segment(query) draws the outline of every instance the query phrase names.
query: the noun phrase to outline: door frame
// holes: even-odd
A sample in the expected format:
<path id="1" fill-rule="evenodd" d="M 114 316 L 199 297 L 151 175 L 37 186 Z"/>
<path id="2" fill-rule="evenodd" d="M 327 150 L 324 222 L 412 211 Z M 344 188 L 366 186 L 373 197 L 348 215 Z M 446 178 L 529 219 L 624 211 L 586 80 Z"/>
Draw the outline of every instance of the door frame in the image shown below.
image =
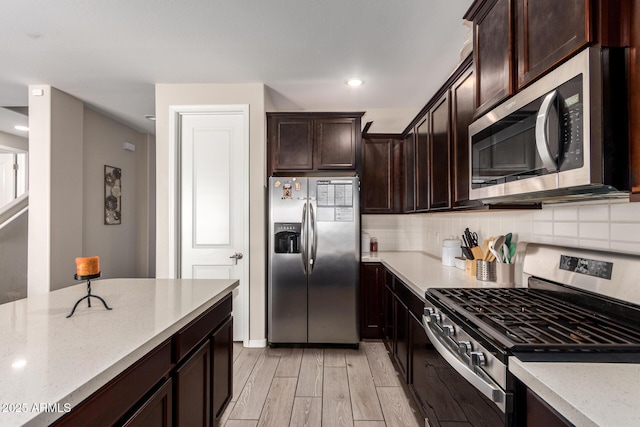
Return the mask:
<path id="1" fill-rule="evenodd" d="M 243 170 L 243 187 L 245 194 L 243 205 L 244 212 L 242 225 L 244 230 L 243 251 L 244 256 L 242 265 L 244 280 L 239 286 L 239 290 L 243 297 L 243 319 L 242 338 L 244 347 L 249 345 L 249 298 L 250 251 L 249 240 L 249 201 L 250 197 L 249 178 L 249 133 L 250 129 L 248 104 L 217 104 L 213 105 L 173 105 L 169 107 L 169 198 L 169 232 L 168 241 L 170 250 L 169 257 L 169 278 L 180 278 L 180 183 L 181 173 L 180 166 L 181 116 L 189 114 L 241 114 L 243 118 L 243 126 L 244 132 L 242 144 Z"/>

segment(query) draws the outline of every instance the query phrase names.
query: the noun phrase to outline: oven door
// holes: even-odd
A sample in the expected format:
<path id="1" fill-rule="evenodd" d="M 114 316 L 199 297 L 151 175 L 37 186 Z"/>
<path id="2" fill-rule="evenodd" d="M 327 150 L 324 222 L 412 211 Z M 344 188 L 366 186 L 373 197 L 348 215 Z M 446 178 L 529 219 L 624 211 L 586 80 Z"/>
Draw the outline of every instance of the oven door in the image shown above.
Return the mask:
<path id="1" fill-rule="evenodd" d="M 475 346 L 474 350 L 481 350 L 477 344 L 471 344 L 461 335 L 462 331 L 456 331 L 455 335 L 460 337 L 464 350 L 459 350 L 457 341 L 445 332 L 449 327 L 442 328 L 427 316 L 423 316 L 422 327 L 413 331 L 413 356 L 412 387 L 422 406 L 431 427 L 451 425 L 456 422 L 466 426 L 501 427 L 509 425 L 510 416 L 507 410 L 509 397 L 502 387 L 486 374 L 481 367 L 470 367 L 470 357 L 467 353 L 468 346 Z M 492 363 L 492 368 L 499 369 L 496 363 Z M 502 366 L 504 375 L 506 375 L 506 367 Z"/>

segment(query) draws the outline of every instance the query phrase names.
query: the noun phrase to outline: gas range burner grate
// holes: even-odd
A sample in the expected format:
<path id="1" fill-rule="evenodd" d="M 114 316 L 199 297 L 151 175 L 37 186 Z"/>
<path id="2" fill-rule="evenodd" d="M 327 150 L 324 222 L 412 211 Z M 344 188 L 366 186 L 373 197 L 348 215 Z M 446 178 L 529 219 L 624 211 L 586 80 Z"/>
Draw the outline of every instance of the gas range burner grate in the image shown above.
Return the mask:
<path id="1" fill-rule="evenodd" d="M 578 349 L 582 350 L 595 349 L 608 349 L 619 350 L 640 349 L 640 328 L 626 322 L 566 301 L 556 297 L 548 292 L 535 289 L 440 289 L 436 291 L 444 297 L 443 302 L 464 317 L 474 319 L 476 324 L 484 330 L 493 330 L 506 337 L 512 342 L 515 348 L 544 349 Z"/>

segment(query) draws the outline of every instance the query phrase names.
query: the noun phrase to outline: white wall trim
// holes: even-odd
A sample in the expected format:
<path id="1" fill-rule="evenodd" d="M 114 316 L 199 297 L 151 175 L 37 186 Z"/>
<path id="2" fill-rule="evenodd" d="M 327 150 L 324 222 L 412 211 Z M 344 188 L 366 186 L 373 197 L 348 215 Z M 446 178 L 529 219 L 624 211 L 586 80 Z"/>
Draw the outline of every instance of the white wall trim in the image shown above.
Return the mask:
<path id="1" fill-rule="evenodd" d="M 253 340 L 245 340 L 243 344 L 244 347 L 253 348 L 262 348 L 266 347 L 267 343 L 266 337 L 265 339 Z"/>
<path id="2" fill-rule="evenodd" d="M 266 347 L 266 340 L 249 340 L 250 314 L 250 301 L 249 281 L 250 277 L 249 206 L 250 193 L 249 178 L 249 166 L 250 162 L 249 153 L 250 135 L 249 104 L 217 104 L 215 105 L 172 105 L 169 109 L 169 183 L 168 187 L 169 221 L 169 234 L 168 238 L 169 254 L 169 278 L 177 278 L 179 274 L 179 263 L 178 254 L 180 238 L 179 233 L 179 197 L 177 184 L 179 180 L 179 166 L 178 145 L 180 130 L 180 117 L 184 114 L 225 114 L 234 113 L 243 115 L 244 136 L 243 140 L 242 155 L 245 160 L 243 173 L 246 177 L 244 181 L 244 191 L 246 196 L 243 203 L 245 212 L 243 227 L 245 229 L 243 245 L 247 249 L 244 254 L 243 271 L 245 279 L 240 285 L 240 290 L 245 297 L 243 301 L 244 305 L 243 309 L 245 317 L 243 321 L 243 346 L 251 347 L 250 343 L 254 341 L 265 342 L 261 345 L 253 345 L 257 347 Z"/>

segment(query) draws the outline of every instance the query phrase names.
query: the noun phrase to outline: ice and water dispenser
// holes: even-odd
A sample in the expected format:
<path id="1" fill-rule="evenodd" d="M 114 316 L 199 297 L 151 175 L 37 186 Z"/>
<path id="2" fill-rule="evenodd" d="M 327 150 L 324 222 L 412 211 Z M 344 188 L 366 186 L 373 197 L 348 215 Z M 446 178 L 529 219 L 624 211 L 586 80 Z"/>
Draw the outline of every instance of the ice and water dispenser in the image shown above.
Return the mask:
<path id="1" fill-rule="evenodd" d="M 301 223 L 275 223 L 274 232 L 275 253 L 300 253 L 301 237 Z"/>

